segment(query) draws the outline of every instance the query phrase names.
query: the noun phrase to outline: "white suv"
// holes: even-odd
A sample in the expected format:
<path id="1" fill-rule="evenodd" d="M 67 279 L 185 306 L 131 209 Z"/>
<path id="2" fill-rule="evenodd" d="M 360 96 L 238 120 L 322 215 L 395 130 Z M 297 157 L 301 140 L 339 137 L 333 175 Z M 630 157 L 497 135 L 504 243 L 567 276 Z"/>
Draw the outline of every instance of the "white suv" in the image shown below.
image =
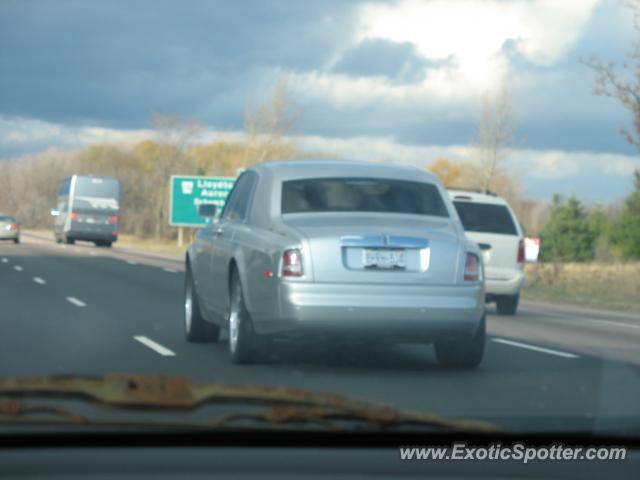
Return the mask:
<path id="1" fill-rule="evenodd" d="M 523 231 L 513 212 L 505 200 L 492 193 L 480 193 L 476 191 L 456 190 L 451 189 L 448 194 L 455 206 L 467 236 L 477 243 L 483 253 L 486 283 L 486 302 L 496 302 L 498 313 L 502 315 L 514 315 L 518 307 L 520 292 L 524 282 L 525 247 Z"/>

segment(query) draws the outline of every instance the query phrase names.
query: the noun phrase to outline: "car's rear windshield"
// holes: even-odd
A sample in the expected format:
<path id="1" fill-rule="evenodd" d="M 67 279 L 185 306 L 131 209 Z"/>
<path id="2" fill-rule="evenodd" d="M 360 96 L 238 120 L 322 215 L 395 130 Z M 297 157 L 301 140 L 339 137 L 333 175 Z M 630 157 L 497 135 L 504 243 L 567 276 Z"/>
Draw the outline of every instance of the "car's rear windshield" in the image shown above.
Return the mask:
<path id="1" fill-rule="evenodd" d="M 16 221 L 14 217 L 0 215 L 0 222 L 15 223 L 16 223 Z"/>
<path id="2" fill-rule="evenodd" d="M 507 207 L 503 205 L 480 203 L 464 201 L 453 201 L 465 231 L 511 235 L 518 235 L 517 229 L 513 218 Z"/>
<path id="3" fill-rule="evenodd" d="M 449 216 L 444 202 L 436 186 L 428 183 L 376 178 L 315 178 L 283 181 L 281 210 L 282 214 L 316 212 L 376 212 L 424 215 L 443 217 Z"/>

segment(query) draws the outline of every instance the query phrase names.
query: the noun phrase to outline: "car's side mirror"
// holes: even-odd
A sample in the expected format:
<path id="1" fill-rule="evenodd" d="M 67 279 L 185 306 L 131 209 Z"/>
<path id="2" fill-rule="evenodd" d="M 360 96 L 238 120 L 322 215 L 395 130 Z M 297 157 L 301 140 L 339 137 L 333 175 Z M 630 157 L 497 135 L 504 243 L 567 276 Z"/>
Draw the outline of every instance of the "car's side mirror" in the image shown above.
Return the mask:
<path id="1" fill-rule="evenodd" d="M 201 217 L 207 218 L 211 218 L 215 217 L 217 209 L 215 204 L 203 203 L 198 206 L 198 212 Z"/>
<path id="2" fill-rule="evenodd" d="M 60 216 L 60 211 L 55 209 L 51 209 L 50 211 L 50 215 L 54 217 Z"/>

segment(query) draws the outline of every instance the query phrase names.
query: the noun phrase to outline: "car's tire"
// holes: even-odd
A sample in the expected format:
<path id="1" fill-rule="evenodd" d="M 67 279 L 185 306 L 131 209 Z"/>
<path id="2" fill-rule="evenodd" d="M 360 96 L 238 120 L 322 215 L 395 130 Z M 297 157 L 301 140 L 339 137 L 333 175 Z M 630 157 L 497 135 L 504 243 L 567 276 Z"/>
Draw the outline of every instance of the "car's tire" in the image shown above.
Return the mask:
<path id="1" fill-rule="evenodd" d="M 206 321 L 202 315 L 190 268 L 187 267 L 185 277 L 184 310 L 185 337 L 188 342 L 214 342 L 218 341 L 220 334 L 220 328 Z"/>
<path id="2" fill-rule="evenodd" d="M 231 362 L 237 364 L 248 364 L 256 361 L 259 348 L 259 340 L 254 330 L 250 315 L 246 308 L 242 287 L 238 271 L 234 268 L 231 273 L 230 285 L 229 332 L 229 354 Z"/>
<path id="3" fill-rule="evenodd" d="M 484 354 L 486 338 L 486 318 L 484 315 L 477 330 L 473 336 L 456 339 L 443 339 L 435 342 L 435 351 L 438 362 L 442 367 L 465 369 L 472 369 L 478 367 L 482 361 Z"/>
<path id="4" fill-rule="evenodd" d="M 514 295 L 512 296 L 501 296 L 496 299 L 496 305 L 498 314 L 508 316 L 515 315 L 518 309 L 520 295 Z"/>
<path id="5" fill-rule="evenodd" d="M 62 243 L 62 239 L 56 235 L 53 237 L 55 238 L 55 242 L 58 244 Z"/>
<path id="6" fill-rule="evenodd" d="M 110 248 L 112 246 L 112 242 L 110 241 L 98 241 L 94 242 L 95 246 L 98 247 Z"/>
<path id="7" fill-rule="evenodd" d="M 14 241 L 15 244 L 19 244 L 20 243 L 20 239 L 19 238 L 15 238 Z"/>
<path id="8" fill-rule="evenodd" d="M 75 239 L 68 237 L 65 235 L 63 238 L 63 240 L 65 244 L 69 244 L 71 245 L 75 243 Z"/>

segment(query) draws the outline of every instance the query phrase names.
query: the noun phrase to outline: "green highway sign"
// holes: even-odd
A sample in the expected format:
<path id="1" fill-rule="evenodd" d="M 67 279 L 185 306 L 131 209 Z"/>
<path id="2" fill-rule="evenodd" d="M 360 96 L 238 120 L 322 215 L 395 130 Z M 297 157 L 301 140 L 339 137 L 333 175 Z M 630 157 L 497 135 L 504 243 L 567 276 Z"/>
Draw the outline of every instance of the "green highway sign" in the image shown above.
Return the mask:
<path id="1" fill-rule="evenodd" d="M 236 178 L 230 177 L 210 177 L 173 175 L 171 179 L 170 198 L 170 214 L 169 223 L 173 226 L 180 226 L 199 227 L 210 223 L 211 219 L 202 218 L 198 213 L 198 206 L 204 203 L 215 204 L 219 210 L 224 206 L 227 197 L 235 182 Z"/>

